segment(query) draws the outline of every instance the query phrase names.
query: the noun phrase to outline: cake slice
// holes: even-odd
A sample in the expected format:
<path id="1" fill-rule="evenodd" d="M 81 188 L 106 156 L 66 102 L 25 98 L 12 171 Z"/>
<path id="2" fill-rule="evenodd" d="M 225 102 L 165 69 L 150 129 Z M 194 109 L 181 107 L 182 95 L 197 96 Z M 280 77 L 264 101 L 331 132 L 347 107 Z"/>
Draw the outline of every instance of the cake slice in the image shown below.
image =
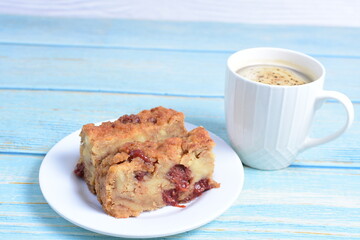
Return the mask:
<path id="1" fill-rule="evenodd" d="M 97 168 L 95 186 L 98 199 L 106 213 L 117 218 L 125 218 L 133 216 L 138 216 L 141 212 L 153 210 L 169 205 L 171 206 L 184 207 L 182 204 L 190 201 L 199 196 L 205 191 L 210 189 L 219 187 L 219 184 L 212 179 L 214 167 L 214 156 L 212 151 L 214 144 L 207 131 L 203 127 L 199 127 L 189 132 L 185 137 L 175 137 L 156 142 L 151 141 L 127 143 L 120 147 L 116 153 L 105 158 Z"/>
<path id="2" fill-rule="evenodd" d="M 124 143 L 136 141 L 142 142 L 150 140 L 151 141 L 157 141 L 176 136 L 183 136 L 187 134 L 187 132 L 184 126 L 184 115 L 180 112 L 162 107 L 158 107 L 150 110 L 145 110 L 135 115 L 125 115 L 113 122 L 105 122 L 98 126 L 91 124 L 84 125 L 80 134 L 81 138 L 80 157 L 74 172 L 79 176 L 84 178 L 91 192 L 95 193 L 94 181 L 95 179 L 95 171 L 96 167 L 101 161 L 105 157 L 116 152 Z"/>

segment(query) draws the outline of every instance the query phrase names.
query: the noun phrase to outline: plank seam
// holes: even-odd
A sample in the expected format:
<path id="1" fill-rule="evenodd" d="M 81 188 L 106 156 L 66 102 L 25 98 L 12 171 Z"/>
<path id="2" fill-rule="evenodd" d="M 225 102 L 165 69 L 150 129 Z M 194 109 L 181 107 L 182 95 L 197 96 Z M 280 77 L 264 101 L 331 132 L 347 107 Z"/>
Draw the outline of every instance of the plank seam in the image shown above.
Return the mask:
<path id="1" fill-rule="evenodd" d="M 36 43 L 14 42 L 10 42 L 0 41 L 0 44 L 7 45 L 17 45 L 37 47 L 49 47 L 72 48 L 89 48 L 112 49 L 120 49 L 124 50 L 143 51 L 157 51 L 168 52 L 203 53 L 227 54 L 235 53 L 238 49 L 230 50 L 223 50 L 195 49 L 187 49 L 165 48 L 159 48 L 153 47 L 149 48 L 141 47 L 121 46 L 113 45 L 95 45 L 87 44 L 89 45 L 71 44 L 67 44 L 45 43 Z M 326 54 L 306 53 L 314 57 L 331 58 L 340 58 L 359 59 L 360 55 L 336 55 Z"/>
<path id="2" fill-rule="evenodd" d="M 39 88 L 29 87 L 0 87 L 0 90 L 5 90 L 26 91 L 44 91 L 65 92 L 74 92 L 95 93 L 100 93 L 121 94 L 143 95 L 157 96 L 176 97 L 201 98 L 211 98 L 222 99 L 225 97 L 222 95 L 206 95 L 184 94 L 163 93 L 151 92 L 142 92 L 124 91 L 105 89 L 107 90 L 97 89 L 77 89 L 55 88 L 45 88 L 37 87 Z"/>
<path id="3" fill-rule="evenodd" d="M 18 152 L 4 151 L 0 151 L 0 155 L 19 155 L 34 156 L 44 157 L 47 154 L 45 153 L 40 153 L 24 152 Z"/>
<path id="4" fill-rule="evenodd" d="M 19 204 L 29 204 L 44 205 L 48 205 L 48 203 L 46 202 L 0 202 L 0 204 L 10 204 L 8 205 L 12 204 L 10 205 Z"/>
<path id="5" fill-rule="evenodd" d="M 39 88 L 29 87 L 8 87 L 4 86 L 6 87 L 0 87 L 0 91 L 4 90 L 15 91 L 39 91 L 62 92 L 67 92 L 94 93 L 99 93 L 120 94 L 137 95 L 152 96 L 173 97 L 196 98 L 201 98 L 220 99 L 224 99 L 224 95 L 217 95 L 183 94 L 164 93 L 152 92 L 142 92 L 124 91 L 105 89 L 106 90 L 100 89 L 77 89 L 55 88 L 45 88 L 37 87 Z M 337 101 L 336 100 L 328 99 L 330 100 L 326 100 L 326 103 L 337 103 Z M 350 101 L 354 104 L 359 104 L 360 100 L 352 100 Z"/>
<path id="6" fill-rule="evenodd" d="M 341 169 L 356 170 L 360 170 L 360 167 L 355 167 L 339 166 L 334 166 L 318 165 L 303 165 L 297 164 L 293 164 L 288 167 L 293 168 L 308 168 L 325 169 Z"/>
<path id="7" fill-rule="evenodd" d="M 93 236 L 91 237 L 98 236 L 103 236 L 103 235 L 95 233 L 88 232 L 90 233 L 84 232 L 69 232 L 51 231 L 27 231 L 13 230 L 1 229 L 0 232 L 7 233 L 12 233 L 35 234 L 54 234 L 59 235 L 57 234 L 68 235 L 85 236 Z"/>

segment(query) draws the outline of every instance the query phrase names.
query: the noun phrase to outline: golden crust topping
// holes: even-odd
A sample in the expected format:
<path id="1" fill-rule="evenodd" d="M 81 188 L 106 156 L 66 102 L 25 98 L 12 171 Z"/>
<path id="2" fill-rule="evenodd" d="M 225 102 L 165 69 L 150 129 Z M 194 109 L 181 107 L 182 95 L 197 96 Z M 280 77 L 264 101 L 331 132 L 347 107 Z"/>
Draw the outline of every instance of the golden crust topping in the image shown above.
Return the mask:
<path id="1" fill-rule="evenodd" d="M 84 125 L 82 129 L 82 135 L 87 135 L 91 139 L 95 138 L 98 139 L 103 138 L 107 138 L 107 136 L 126 135 L 126 134 L 148 126 L 155 125 L 161 125 L 175 121 L 184 121 L 184 114 L 171 109 L 168 109 L 160 106 L 149 110 L 144 110 L 137 114 L 126 115 L 122 116 L 114 122 L 105 122 L 98 126 L 95 126 L 93 123 Z"/>

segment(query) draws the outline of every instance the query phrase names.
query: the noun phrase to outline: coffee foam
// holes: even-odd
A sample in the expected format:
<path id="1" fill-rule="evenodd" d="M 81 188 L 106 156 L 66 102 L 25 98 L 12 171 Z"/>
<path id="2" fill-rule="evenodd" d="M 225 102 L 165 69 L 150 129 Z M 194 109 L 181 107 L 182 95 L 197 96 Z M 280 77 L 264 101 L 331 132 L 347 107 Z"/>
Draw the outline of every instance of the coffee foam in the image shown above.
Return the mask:
<path id="1" fill-rule="evenodd" d="M 302 85 L 311 82 L 311 79 L 304 74 L 293 69 L 287 67 L 270 65 L 254 65 L 248 66 L 237 70 L 237 73 L 241 76 L 250 80 L 266 84 L 275 85 L 283 85 L 287 86 Z"/>

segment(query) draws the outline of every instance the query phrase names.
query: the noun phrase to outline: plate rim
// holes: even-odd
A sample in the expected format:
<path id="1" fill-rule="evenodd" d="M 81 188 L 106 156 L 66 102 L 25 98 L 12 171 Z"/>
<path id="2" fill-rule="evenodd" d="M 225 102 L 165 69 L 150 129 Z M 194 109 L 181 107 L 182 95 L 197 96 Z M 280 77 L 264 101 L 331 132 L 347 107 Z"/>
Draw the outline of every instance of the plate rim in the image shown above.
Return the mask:
<path id="1" fill-rule="evenodd" d="M 80 129 L 71 133 L 64 137 L 52 146 L 43 159 L 39 171 L 39 183 L 42 194 L 46 201 L 53 210 L 63 218 L 68 221 L 75 225 L 90 231 L 98 233 L 109 236 L 128 238 L 149 238 L 162 237 L 174 235 L 182 233 L 193 230 L 202 226 L 212 221 L 217 218 L 230 208 L 239 196 L 242 190 L 244 183 L 244 168 L 240 158 L 233 148 L 221 138 L 215 134 L 208 130 L 207 130 L 216 144 L 214 152 L 219 143 L 224 144 L 232 153 L 237 160 L 237 164 L 238 172 L 240 176 L 238 180 L 240 180 L 230 201 L 226 205 L 226 206 L 210 217 L 204 218 L 200 221 L 194 223 L 189 227 L 182 228 L 181 225 L 177 231 L 176 231 L 148 234 L 137 233 L 137 235 L 128 234 L 124 234 L 120 232 L 114 232 L 104 231 L 100 228 L 96 229 L 89 226 L 81 222 L 77 221 L 63 213 L 51 200 L 50 202 L 47 195 L 46 184 L 42 179 L 45 170 L 46 164 L 49 160 L 55 148 L 60 145 L 67 140 L 75 135 L 79 135 Z M 185 122 L 186 129 L 190 131 L 192 129 L 199 126 L 188 122 Z M 217 157 L 215 157 L 215 163 L 214 176 L 215 173 Z M 119 219 L 114 218 L 114 222 Z M 105 122 L 112 120 L 102 121 Z M 136 219 L 135 217 L 130 219 Z M 198 200 L 196 199 L 191 202 Z M 76 162 L 74 162 L 75 167 Z M 222 184 L 220 180 L 220 184 Z M 79 144 L 80 147 L 80 141 Z"/>

